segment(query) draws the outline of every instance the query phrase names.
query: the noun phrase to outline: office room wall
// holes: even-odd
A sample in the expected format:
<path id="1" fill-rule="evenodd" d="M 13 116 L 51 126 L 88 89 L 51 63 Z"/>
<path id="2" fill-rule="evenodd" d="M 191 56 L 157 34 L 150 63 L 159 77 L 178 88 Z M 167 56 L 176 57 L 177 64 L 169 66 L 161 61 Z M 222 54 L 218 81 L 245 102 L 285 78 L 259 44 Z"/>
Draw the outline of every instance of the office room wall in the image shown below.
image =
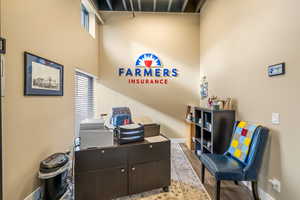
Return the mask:
<path id="1" fill-rule="evenodd" d="M 5 74 L 6 80 L 4 103 L 4 127 L 3 131 L 4 169 L 4 200 L 22 200 L 39 186 L 37 175 L 40 161 L 54 152 L 58 152 L 68 150 L 73 141 L 74 133 L 74 73 L 76 67 L 92 74 L 97 75 L 99 66 L 99 36 L 97 31 L 96 40 L 92 37 L 81 27 L 80 16 L 80 0 L 28 0 L 24 1 L 14 0 L 1 0 L 1 20 L 2 30 L 1 34 L 7 39 L 6 70 Z M 43 97 L 39 96 L 31 97 L 23 95 L 24 67 L 24 50 L 57 62 L 64 65 L 64 96 L 60 97 Z"/>
<path id="2" fill-rule="evenodd" d="M 98 84 L 96 84 L 97 102 L 96 115 L 103 113 L 110 113 L 113 106 L 129 106 L 133 114 L 134 118 L 143 117 L 151 118 L 153 121 L 161 124 L 162 132 L 168 136 L 174 138 L 181 138 L 185 136 L 187 130 L 184 122 L 186 107 L 187 104 L 199 104 L 199 15 L 193 14 L 165 14 L 137 13 L 134 19 L 131 13 L 110 13 L 108 12 L 103 15 L 105 19 L 105 25 L 100 27 L 100 54 L 100 74 Z M 118 67 L 130 67 L 134 68 L 135 62 L 139 56 L 144 53 L 153 53 L 158 56 L 165 66 L 170 66 L 178 68 L 180 75 L 176 78 L 170 79 L 168 85 L 149 85 L 129 84 L 126 78 L 118 76 Z"/>
<path id="3" fill-rule="evenodd" d="M 263 167 L 259 185 L 262 189 L 270 194 L 276 199 L 298 199 L 300 195 L 299 160 L 297 156 L 299 152 L 299 143 L 300 137 L 298 123 L 300 109 L 298 105 L 300 101 L 299 89 L 300 81 L 299 77 L 300 69 L 300 62 L 299 58 L 300 46 L 299 37 L 300 33 L 299 12 L 300 2 L 295 0 L 248 0 L 244 1 L 236 0 L 225 1 L 221 0 L 209 0 L 206 4 L 200 17 L 200 75 L 208 77 L 210 95 L 216 95 L 222 97 L 233 97 L 237 103 L 238 118 L 266 126 L 271 129 L 268 148 L 265 155 Z M 285 75 L 271 78 L 267 76 L 267 66 L 285 61 L 287 71 Z M 269 178 L 278 178 L 281 182 L 281 193 L 274 192 L 268 182 Z M 272 125 L 271 120 L 272 112 L 280 113 L 280 125 Z"/>

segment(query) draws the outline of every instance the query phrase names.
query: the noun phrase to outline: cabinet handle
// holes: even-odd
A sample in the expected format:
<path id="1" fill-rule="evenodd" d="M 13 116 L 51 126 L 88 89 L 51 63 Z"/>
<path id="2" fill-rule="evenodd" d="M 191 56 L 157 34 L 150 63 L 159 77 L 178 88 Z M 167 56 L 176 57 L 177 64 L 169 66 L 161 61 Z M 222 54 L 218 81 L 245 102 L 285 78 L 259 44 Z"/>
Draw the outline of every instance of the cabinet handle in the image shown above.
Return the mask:
<path id="1" fill-rule="evenodd" d="M 106 152 L 103 150 L 100 152 L 103 154 Z"/>
<path id="2" fill-rule="evenodd" d="M 132 171 L 135 171 L 135 168 L 133 166 Z"/>
<path id="3" fill-rule="evenodd" d="M 125 171 L 125 169 L 121 169 L 121 172 L 124 173 Z"/>
<path id="4" fill-rule="evenodd" d="M 153 148 L 152 144 L 151 146 L 150 144 L 149 148 Z"/>

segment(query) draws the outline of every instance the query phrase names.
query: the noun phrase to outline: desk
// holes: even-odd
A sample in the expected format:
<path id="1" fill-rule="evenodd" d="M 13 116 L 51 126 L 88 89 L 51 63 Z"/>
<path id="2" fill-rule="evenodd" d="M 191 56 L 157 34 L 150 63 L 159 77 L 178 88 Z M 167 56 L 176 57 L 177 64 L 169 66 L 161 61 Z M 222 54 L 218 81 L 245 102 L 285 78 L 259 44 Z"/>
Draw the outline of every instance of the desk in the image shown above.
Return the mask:
<path id="1" fill-rule="evenodd" d="M 139 193 L 158 188 L 162 188 L 167 191 L 171 181 L 170 152 L 170 140 L 169 140 L 163 136 L 158 136 L 163 140 L 154 139 L 147 141 L 147 138 L 142 142 L 120 145 L 114 143 L 110 146 L 102 146 L 103 144 L 90 148 L 84 148 L 78 147 L 75 152 L 75 200 L 108 200 L 119 197 Z M 84 144 L 80 146 L 86 147 L 90 145 Z"/>

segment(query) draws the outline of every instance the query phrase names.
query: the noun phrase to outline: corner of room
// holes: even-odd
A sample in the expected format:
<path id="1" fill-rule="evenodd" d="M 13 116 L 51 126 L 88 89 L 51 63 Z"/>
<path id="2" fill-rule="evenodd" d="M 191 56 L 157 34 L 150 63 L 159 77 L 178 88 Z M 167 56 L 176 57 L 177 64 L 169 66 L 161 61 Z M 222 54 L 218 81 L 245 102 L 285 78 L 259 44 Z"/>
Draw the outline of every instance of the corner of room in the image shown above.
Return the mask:
<path id="1" fill-rule="evenodd" d="M 0 159 L 0 200 L 194 200 L 295 200 L 300 194 L 297 187 L 300 179 L 297 173 L 297 119 L 299 96 L 298 59 L 300 26 L 298 22 L 300 2 L 289 0 L 244 0 L 88 0 L 0 0 L 0 84 L 1 88 Z"/>

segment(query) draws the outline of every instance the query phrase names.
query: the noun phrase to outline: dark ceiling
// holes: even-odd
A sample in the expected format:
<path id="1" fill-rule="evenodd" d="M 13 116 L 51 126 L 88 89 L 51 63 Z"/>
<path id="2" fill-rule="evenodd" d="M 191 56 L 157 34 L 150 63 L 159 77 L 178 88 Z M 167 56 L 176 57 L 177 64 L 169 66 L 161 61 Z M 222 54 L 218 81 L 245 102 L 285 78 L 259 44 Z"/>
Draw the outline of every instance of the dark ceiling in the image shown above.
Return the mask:
<path id="1" fill-rule="evenodd" d="M 125 11 L 146 12 L 178 12 L 195 13 L 199 13 L 206 0 L 93 0 L 96 5 L 100 11 Z"/>

